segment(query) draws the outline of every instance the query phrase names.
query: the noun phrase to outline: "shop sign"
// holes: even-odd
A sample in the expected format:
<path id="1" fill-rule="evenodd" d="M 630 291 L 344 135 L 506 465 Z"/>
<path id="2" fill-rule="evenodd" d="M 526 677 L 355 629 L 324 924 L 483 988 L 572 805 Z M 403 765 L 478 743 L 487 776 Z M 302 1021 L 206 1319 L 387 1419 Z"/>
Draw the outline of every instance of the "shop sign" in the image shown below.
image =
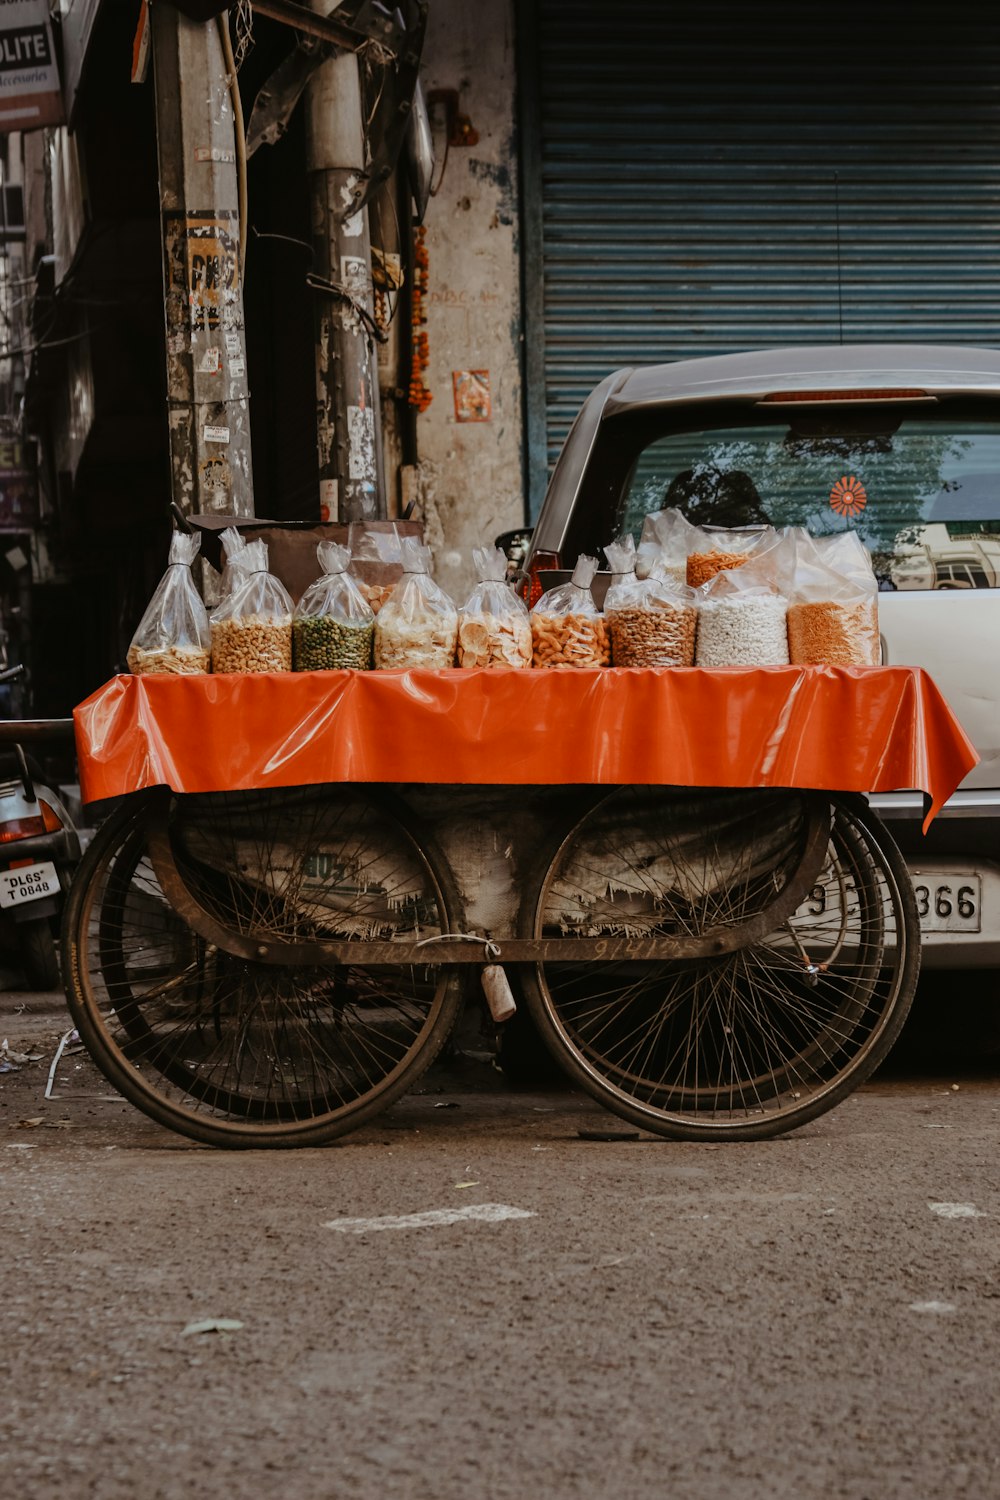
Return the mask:
<path id="1" fill-rule="evenodd" d="M 0 531 L 29 531 L 38 523 L 38 491 L 33 449 L 27 449 L 21 441 L 14 439 L 0 440 Z"/>
<path id="2" fill-rule="evenodd" d="M 15 131 L 23 132 L 63 123 L 64 113 L 59 74 L 55 56 L 48 0 L 0 0 L 0 133 Z"/>

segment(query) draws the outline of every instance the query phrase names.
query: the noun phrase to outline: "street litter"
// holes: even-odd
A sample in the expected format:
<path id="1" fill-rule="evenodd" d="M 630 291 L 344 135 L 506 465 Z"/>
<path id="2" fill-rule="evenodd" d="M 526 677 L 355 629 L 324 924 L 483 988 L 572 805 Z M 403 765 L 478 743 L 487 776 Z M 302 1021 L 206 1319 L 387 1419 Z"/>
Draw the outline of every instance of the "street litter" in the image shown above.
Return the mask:
<path id="1" fill-rule="evenodd" d="M 941 1217 L 949 1219 L 974 1218 L 987 1216 L 972 1203 L 928 1202 L 929 1210 Z"/>
<path id="2" fill-rule="evenodd" d="M 8 1041 L 5 1037 L 0 1045 L 0 1060 L 14 1064 L 14 1070 L 29 1062 L 41 1060 L 42 1054 L 36 1053 L 23 1053 L 10 1048 Z M 7 1068 L 2 1071 L 9 1071 Z"/>
<path id="3" fill-rule="evenodd" d="M 43 1117 L 34 1117 L 16 1121 L 12 1128 L 19 1129 L 26 1129 L 35 1128 L 43 1124 Z"/>
<path id="4" fill-rule="evenodd" d="M 359 1235 L 373 1231 L 445 1226 L 464 1221 L 498 1222 L 535 1216 L 534 1212 L 500 1204 L 487 1203 L 467 1206 L 461 1209 L 439 1209 L 403 1215 L 368 1218 L 342 1218 L 329 1221 L 322 1226 L 343 1233 Z"/>
<path id="5" fill-rule="evenodd" d="M 68 1045 L 80 1042 L 79 1032 L 75 1028 L 71 1028 L 61 1038 L 59 1043 L 49 1071 L 44 1097 L 49 1100 L 52 1096 L 52 1090 L 57 1068 L 64 1051 Z"/>
<path id="6" fill-rule="evenodd" d="M 455 1101 L 440 1101 L 435 1103 L 433 1107 L 436 1109 L 456 1109 L 460 1107 Z"/>
<path id="7" fill-rule="evenodd" d="M 932 1300 L 925 1302 L 914 1302 L 909 1305 L 909 1309 L 916 1312 L 939 1314 L 951 1313 L 957 1310 L 956 1305 L 949 1302 Z"/>
<path id="8" fill-rule="evenodd" d="M 238 1331 L 244 1327 L 243 1321 L 232 1319 L 221 1318 L 219 1319 L 206 1319 L 189 1323 L 182 1331 L 181 1336 L 196 1335 L 216 1332 L 221 1333 L 226 1333 Z"/>
<path id="9" fill-rule="evenodd" d="M 453 1186 L 457 1189 L 464 1189 L 479 1185 L 479 1180 L 468 1180 L 455 1183 Z"/>

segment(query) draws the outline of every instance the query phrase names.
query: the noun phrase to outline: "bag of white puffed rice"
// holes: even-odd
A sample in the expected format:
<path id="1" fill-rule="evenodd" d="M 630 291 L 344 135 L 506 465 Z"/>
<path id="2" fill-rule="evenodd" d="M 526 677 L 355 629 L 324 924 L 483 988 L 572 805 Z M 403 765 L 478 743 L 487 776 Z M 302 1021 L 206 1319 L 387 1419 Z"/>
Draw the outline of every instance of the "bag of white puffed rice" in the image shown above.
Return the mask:
<path id="1" fill-rule="evenodd" d="M 295 609 L 293 621 L 293 650 L 295 671 L 371 668 L 374 636 L 374 613 L 348 571 L 351 555 L 348 548 L 331 541 L 322 541 L 317 546 L 317 560 L 322 574 L 306 590 Z"/>
<path id="2" fill-rule="evenodd" d="M 457 661 L 458 667 L 531 667 L 532 641 L 530 616 L 524 601 L 517 596 L 506 579 L 507 558 L 500 548 L 481 548 L 473 550 L 473 561 L 478 581 L 458 614 Z"/>
<path id="3" fill-rule="evenodd" d="M 531 616 L 534 667 L 583 668 L 607 666 L 610 662 L 610 650 L 605 621 L 594 600 L 591 587 L 597 568 L 597 559 L 581 555 L 577 562 L 570 582 L 543 593 L 532 609 Z"/>
<path id="4" fill-rule="evenodd" d="M 292 601 L 283 584 L 268 571 L 268 549 L 265 542 L 258 540 L 248 544 L 237 565 L 242 574 L 231 595 L 220 603 L 210 616 L 213 672 L 253 673 L 290 671 L 292 667 Z"/>
<path id="5" fill-rule="evenodd" d="M 445 668 L 454 665 L 458 623 L 458 614 L 452 599 L 430 578 L 431 551 L 415 537 L 405 535 L 399 540 L 403 575 L 377 614 L 375 633 L 375 664 L 377 668 Z"/>
<path id="6" fill-rule="evenodd" d="M 155 673 L 191 674 L 208 672 L 210 668 L 210 631 L 207 611 L 194 583 L 191 568 L 200 546 L 200 536 L 175 532 L 171 538 L 167 569 L 159 583 L 132 639 L 127 655 L 128 669 L 135 675 Z"/>
<path id="7" fill-rule="evenodd" d="M 222 531 L 220 538 L 224 559 L 224 564 L 221 577 L 219 593 L 220 600 L 232 593 L 238 578 L 237 568 L 246 551 L 247 543 L 245 539 L 236 527 L 229 527 Z"/>
<path id="8" fill-rule="evenodd" d="M 667 571 L 666 564 L 657 557 L 647 577 L 623 576 L 611 585 L 605 599 L 605 619 L 610 640 L 612 664 L 616 666 L 691 666 L 694 660 L 697 623 L 696 592 Z M 614 573 L 613 544 L 604 550 Z"/>
<path id="9" fill-rule="evenodd" d="M 678 508 L 670 507 L 645 517 L 640 539 L 635 570 L 639 579 L 648 577 L 654 564 L 659 564 L 664 576 L 682 584 L 687 582 L 687 560 L 692 542 L 699 534 L 698 528 L 690 524 Z"/>
<path id="10" fill-rule="evenodd" d="M 795 569 L 788 614 L 789 656 L 793 664 L 878 665 L 881 659 L 877 598 L 878 589 L 869 554 L 855 531 L 846 531 L 818 539 L 801 532 L 796 539 Z"/>
<path id="11" fill-rule="evenodd" d="M 767 570 L 749 565 L 721 571 L 699 590 L 696 665 L 707 667 L 787 665 L 789 661 L 787 626 L 788 599 L 768 581 Z"/>

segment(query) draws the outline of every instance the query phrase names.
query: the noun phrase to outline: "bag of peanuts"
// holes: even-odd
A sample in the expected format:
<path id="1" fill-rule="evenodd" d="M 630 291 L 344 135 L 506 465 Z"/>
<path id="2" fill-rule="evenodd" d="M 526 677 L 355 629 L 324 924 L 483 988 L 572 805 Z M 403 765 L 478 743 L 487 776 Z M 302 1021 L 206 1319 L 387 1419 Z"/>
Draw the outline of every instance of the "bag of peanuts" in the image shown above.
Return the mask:
<path id="1" fill-rule="evenodd" d="M 739 568 L 722 570 L 699 590 L 696 665 L 707 667 L 788 665 L 789 661 L 787 625 L 788 599 L 775 585 L 773 568 L 764 563 L 747 563 Z"/>
<path id="2" fill-rule="evenodd" d="M 220 600 L 230 595 L 240 578 L 238 567 L 245 554 L 247 542 L 236 527 L 229 527 L 222 531 L 220 538 L 224 561 L 219 590 Z"/>
<path id="3" fill-rule="evenodd" d="M 687 583 L 687 562 L 692 540 L 700 534 L 677 507 L 669 507 L 645 517 L 640 539 L 635 570 L 640 579 L 648 577 L 654 565 L 659 564 L 663 576 L 681 584 Z"/>
<path id="4" fill-rule="evenodd" d="M 283 584 L 268 571 L 268 551 L 266 542 L 258 540 L 248 544 L 235 565 L 242 575 L 235 584 L 232 594 L 218 605 L 210 616 L 213 672 L 253 673 L 290 671 L 292 666 L 292 601 Z"/>
<path id="5" fill-rule="evenodd" d="M 478 581 L 459 612 L 457 643 L 457 663 L 459 667 L 530 667 L 532 659 L 532 636 L 530 616 L 527 607 L 506 581 L 507 558 L 500 548 L 480 548 L 473 551 L 473 561 Z"/>
<path id="6" fill-rule="evenodd" d="M 647 577 L 624 576 L 610 587 L 605 599 L 605 619 L 610 639 L 612 664 L 618 666 L 692 666 L 694 658 L 698 614 L 695 591 L 666 571 L 666 565 L 657 557 Z M 605 549 L 613 574 L 616 569 L 612 556 L 616 543 Z"/>
<path id="7" fill-rule="evenodd" d="M 777 535 L 772 527 L 758 527 L 754 529 L 732 530 L 702 528 L 690 526 L 686 564 L 686 581 L 689 586 L 701 587 L 722 571 L 737 569 L 744 566 L 753 558 L 774 545 Z"/>
<path id="8" fill-rule="evenodd" d="M 596 558 L 581 556 L 578 560 L 570 582 L 543 594 L 533 607 L 531 614 L 534 667 L 585 668 L 607 666 L 610 661 L 610 651 L 605 622 L 594 601 L 590 587 L 598 567 Z"/>
<path id="9" fill-rule="evenodd" d="M 878 665 L 881 659 L 877 597 L 878 589 L 869 554 L 855 531 L 846 531 L 818 539 L 801 532 L 796 540 L 795 570 L 788 613 L 789 654 L 793 664 Z"/>
<path id="10" fill-rule="evenodd" d="M 377 614 L 375 628 L 375 664 L 377 668 L 445 668 L 454 665 L 458 623 L 458 613 L 452 600 L 430 577 L 430 550 L 417 537 L 403 536 L 400 540 L 403 575 Z"/>
<path id="11" fill-rule="evenodd" d="M 369 669 L 372 665 L 374 630 L 374 614 L 353 578 L 347 572 L 351 559 L 350 549 L 331 541 L 322 541 L 316 547 L 321 575 L 305 592 L 295 609 L 293 620 L 293 649 L 295 670 Z"/>
<path id="12" fill-rule="evenodd" d="M 208 614 L 193 580 L 191 568 L 200 546 L 200 535 L 175 532 L 171 539 L 167 567 L 134 634 L 127 653 L 127 666 L 134 675 L 154 673 L 196 674 L 210 671 L 210 634 Z"/>

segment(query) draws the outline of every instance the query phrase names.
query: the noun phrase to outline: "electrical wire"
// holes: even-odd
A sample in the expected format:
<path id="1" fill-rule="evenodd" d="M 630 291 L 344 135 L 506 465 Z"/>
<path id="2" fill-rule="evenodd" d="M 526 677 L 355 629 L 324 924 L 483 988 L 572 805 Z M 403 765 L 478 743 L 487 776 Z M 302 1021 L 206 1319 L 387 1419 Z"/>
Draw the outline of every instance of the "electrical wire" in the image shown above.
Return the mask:
<path id="1" fill-rule="evenodd" d="M 237 67 L 233 51 L 227 9 L 217 17 L 217 24 L 227 71 L 227 81 L 233 107 L 234 121 L 234 135 L 238 185 L 239 243 L 239 269 L 241 286 L 244 280 L 247 244 L 248 192 L 246 139 L 241 95 L 238 82 Z"/>

